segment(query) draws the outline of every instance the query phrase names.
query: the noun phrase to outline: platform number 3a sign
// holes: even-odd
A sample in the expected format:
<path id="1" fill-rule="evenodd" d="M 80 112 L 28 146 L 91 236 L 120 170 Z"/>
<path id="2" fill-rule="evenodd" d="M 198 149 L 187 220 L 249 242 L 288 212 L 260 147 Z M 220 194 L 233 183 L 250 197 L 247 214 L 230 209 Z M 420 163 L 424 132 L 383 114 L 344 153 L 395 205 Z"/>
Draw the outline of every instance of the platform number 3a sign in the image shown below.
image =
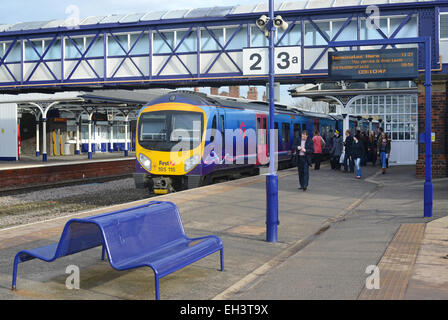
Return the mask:
<path id="1" fill-rule="evenodd" d="M 264 75 L 269 73 L 269 53 L 268 48 L 243 48 L 243 75 Z M 301 72 L 300 47 L 276 47 L 274 54 L 274 65 L 276 74 L 292 74 Z"/>

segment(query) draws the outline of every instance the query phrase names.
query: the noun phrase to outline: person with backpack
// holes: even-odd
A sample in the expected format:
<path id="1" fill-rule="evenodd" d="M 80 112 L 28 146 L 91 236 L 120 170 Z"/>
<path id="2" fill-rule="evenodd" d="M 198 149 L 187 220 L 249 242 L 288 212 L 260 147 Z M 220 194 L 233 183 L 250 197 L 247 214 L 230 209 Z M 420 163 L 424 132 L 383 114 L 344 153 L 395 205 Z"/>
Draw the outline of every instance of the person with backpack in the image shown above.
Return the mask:
<path id="1" fill-rule="evenodd" d="M 314 159 L 315 165 L 314 169 L 319 171 L 322 158 L 322 151 L 325 146 L 325 142 L 323 138 L 320 136 L 320 132 L 317 130 L 315 130 L 313 139 L 312 139 L 314 146 Z"/>

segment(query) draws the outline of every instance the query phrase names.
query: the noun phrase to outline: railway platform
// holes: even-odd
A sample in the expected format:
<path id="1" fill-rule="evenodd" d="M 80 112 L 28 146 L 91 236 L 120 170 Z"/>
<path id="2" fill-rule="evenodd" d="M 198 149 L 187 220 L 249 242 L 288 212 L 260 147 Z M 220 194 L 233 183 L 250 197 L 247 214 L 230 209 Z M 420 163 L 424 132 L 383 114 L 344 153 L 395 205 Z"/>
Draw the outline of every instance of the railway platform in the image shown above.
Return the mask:
<path id="1" fill-rule="evenodd" d="M 34 187 L 54 184 L 88 180 L 90 179 L 129 175 L 135 172 L 135 152 L 129 152 L 129 156 L 124 157 L 122 153 L 95 153 L 93 159 L 88 159 L 88 156 L 84 154 L 79 155 L 48 157 L 48 161 L 44 163 L 38 158 L 31 156 L 22 156 L 19 161 L 0 161 L 0 191 L 9 190 L 26 187 Z"/>
<path id="2" fill-rule="evenodd" d="M 434 218 L 423 218 L 423 181 L 415 179 L 415 166 L 390 167 L 386 175 L 380 174 L 380 168 L 363 167 L 364 177 L 359 181 L 351 174 L 333 171 L 325 164 L 320 171 L 310 171 L 310 185 L 306 192 L 297 189 L 297 170 L 293 168 L 279 171 L 279 214 L 278 243 L 265 242 L 265 176 L 255 176 L 109 207 L 87 211 L 36 223 L 0 229 L 0 299 L 79 299 L 83 300 L 106 299 L 154 299 L 154 275 L 150 270 L 140 269 L 121 272 L 112 269 L 107 261 L 101 261 L 101 247 L 59 259 L 50 264 L 35 260 L 19 265 L 17 291 L 10 291 L 13 259 L 18 250 L 38 247 L 58 241 L 63 227 L 69 219 L 89 216 L 133 206 L 152 200 L 171 201 L 178 206 L 187 235 L 193 237 L 212 234 L 218 235 L 224 243 L 225 272 L 217 272 L 218 254 L 214 254 L 160 280 L 161 300 L 258 299 L 367 299 L 448 298 L 448 290 L 445 284 L 447 260 L 440 257 L 448 255 L 448 229 L 448 179 L 434 179 Z M 365 292 L 368 265 L 377 265 L 383 272 L 380 290 Z M 80 269 L 80 288 L 71 290 L 66 288 L 67 268 L 73 264 Z M 443 268 L 443 276 L 430 277 Z M 391 271 L 398 272 L 391 277 Z M 402 259 L 404 253 L 408 259 Z"/>

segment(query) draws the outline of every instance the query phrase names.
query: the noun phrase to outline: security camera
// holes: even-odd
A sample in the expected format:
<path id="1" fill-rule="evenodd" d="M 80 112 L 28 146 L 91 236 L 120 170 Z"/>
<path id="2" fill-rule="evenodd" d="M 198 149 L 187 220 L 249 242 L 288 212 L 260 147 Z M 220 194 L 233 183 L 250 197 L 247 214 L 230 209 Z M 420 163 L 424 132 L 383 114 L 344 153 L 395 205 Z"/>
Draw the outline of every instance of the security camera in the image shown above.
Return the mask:
<path id="1" fill-rule="evenodd" d="M 285 32 L 288 27 L 288 23 L 286 23 L 280 15 L 277 15 L 274 20 L 274 24 L 276 28 L 281 28 Z"/>
<path id="2" fill-rule="evenodd" d="M 256 20 L 256 24 L 259 29 L 263 31 L 265 30 L 268 22 L 268 17 L 266 15 L 262 15 L 261 17 Z"/>

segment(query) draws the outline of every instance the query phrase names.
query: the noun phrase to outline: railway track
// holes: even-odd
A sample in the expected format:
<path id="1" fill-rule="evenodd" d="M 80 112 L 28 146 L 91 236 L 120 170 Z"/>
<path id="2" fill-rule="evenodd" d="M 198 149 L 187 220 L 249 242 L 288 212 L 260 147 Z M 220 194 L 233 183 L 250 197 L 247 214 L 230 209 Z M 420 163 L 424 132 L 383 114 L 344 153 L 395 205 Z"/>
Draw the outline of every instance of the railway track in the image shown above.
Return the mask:
<path id="1" fill-rule="evenodd" d="M 72 181 L 68 181 L 43 185 L 14 188 L 6 190 L 0 190 L 0 229 L 22 224 L 30 223 L 72 214 L 76 212 L 88 210 L 150 198 L 157 195 L 151 194 L 145 189 L 136 189 L 131 173 L 125 175 L 121 175 Z M 229 179 L 222 178 L 215 181 L 215 183 L 238 179 L 236 176 Z M 238 178 L 248 177 L 246 174 Z"/>

